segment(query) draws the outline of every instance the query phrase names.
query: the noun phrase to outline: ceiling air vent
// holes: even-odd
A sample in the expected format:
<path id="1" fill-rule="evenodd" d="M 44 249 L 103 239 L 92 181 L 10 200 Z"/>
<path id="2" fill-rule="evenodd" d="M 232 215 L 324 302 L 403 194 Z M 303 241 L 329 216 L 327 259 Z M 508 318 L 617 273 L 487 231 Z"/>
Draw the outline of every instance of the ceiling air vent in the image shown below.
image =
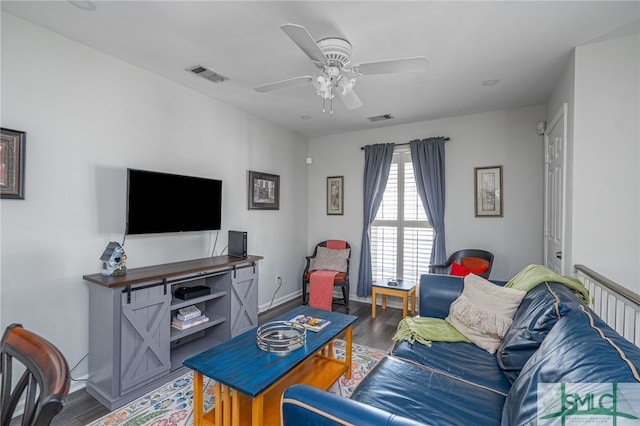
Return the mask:
<path id="1" fill-rule="evenodd" d="M 368 117 L 367 118 L 370 122 L 374 122 L 388 120 L 395 118 L 390 114 L 383 114 L 383 115 Z"/>
<path id="2" fill-rule="evenodd" d="M 229 79 L 228 77 L 224 76 L 209 68 L 205 66 L 201 65 L 197 65 L 187 69 L 187 70 L 199 76 L 209 80 L 215 83 L 219 83 Z"/>

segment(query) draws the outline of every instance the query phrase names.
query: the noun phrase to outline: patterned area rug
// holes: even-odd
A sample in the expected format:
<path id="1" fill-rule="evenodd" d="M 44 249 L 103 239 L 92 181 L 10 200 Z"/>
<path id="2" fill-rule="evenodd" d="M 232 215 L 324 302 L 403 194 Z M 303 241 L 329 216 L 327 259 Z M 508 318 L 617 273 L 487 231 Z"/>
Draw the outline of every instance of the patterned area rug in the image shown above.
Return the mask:
<path id="1" fill-rule="evenodd" d="M 88 426 L 184 426 L 193 425 L 193 382 L 192 373 L 190 372 L 181 377 L 160 387 L 154 391 L 90 424 Z M 328 391 L 341 396 L 348 397 L 376 363 L 385 356 L 387 352 L 360 345 L 352 344 L 352 377 L 348 381 L 343 375 Z M 210 410 L 213 406 L 213 382 L 205 380 L 205 411 Z M 334 353 L 337 358 L 345 359 L 345 342 L 337 339 L 334 344 Z"/>

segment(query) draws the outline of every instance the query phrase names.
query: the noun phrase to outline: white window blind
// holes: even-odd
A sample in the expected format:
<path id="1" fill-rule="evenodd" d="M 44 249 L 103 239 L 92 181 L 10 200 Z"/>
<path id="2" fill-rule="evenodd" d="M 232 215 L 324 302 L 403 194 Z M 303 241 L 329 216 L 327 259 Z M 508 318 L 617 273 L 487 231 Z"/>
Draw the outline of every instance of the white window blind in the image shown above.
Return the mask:
<path id="1" fill-rule="evenodd" d="M 417 283 L 420 276 L 428 271 L 433 241 L 433 229 L 427 218 L 417 191 L 410 152 L 406 149 L 395 151 L 387 185 L 382 202 L 371 228 L 371 250 L 373 277 L 374 281 L 385 280 L 392 278 L 410 280 Z"/>

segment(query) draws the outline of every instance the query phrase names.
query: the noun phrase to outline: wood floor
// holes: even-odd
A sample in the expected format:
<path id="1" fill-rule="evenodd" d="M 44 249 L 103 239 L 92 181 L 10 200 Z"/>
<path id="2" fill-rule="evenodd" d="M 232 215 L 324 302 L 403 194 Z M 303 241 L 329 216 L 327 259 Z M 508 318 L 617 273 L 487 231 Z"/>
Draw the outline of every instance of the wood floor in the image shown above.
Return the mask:
<path id="1" fill-rule="evenodd" d="M 351 301 L 350 314 L 359 317 L 353 328 L 353 342 L 359 344 L 387 351 L 391 346 L 392 342 L 391 338 L 395 333 L 397 325 L 402 317 L 402 309 L 388 307 L 385 311 L 378 307 L 376 319 L 371 319 L 371 304 Z M 83 389 L 68 396 L 65 406 L 62 412 L 54 418 L 52 425 L 77 426 L 83 426 L 107 414 L 109 411 Z M 262 324 L 277 316 L 287 312 L 300 304 L 300 300 L 297 299 L 279 306 L 259 316 L 259 323 Z M 19 420 L 14 418 L 10 426 L 19 425 Z M 339 312 L 344 312 L 344 308 L 335 308 Z"/>

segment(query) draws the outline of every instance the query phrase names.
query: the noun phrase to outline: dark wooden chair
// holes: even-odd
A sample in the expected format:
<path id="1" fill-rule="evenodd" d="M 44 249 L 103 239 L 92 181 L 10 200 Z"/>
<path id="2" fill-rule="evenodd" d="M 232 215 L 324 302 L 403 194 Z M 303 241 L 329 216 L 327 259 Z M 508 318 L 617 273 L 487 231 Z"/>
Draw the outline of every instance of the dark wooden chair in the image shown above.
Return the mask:
<path id="1" fill-rule="evenodd" d="M 347 264 L 346 272 L 339 272 L 334 279 L 334 287 L 340 287 L 342 292 L 342 298 L 333 298 L 333 305 L 341 306 L 345 307 L 346 313 L 349 314 L 349 298 L 350 286 L 349 279 L 350 257 L 350 252 L 349 256 L 346 260 Z M 306 256 L 306 264 L 302 278 L 302 304 L 308 304 L 308 287 L 311 273 L 315 271 L 311 269 L 312 265 L 312 261 L 317 255 L 318 247 L 327 247 L 327 241 L 322 241 L 315 246 L 312 256 Z M 348 241 L 346 244 L 346 248 L 351 249 Z"/>
<path id="2" fill-rule="evenodd" d="M 429 273 L 435 273 L 437 269 L 443 269 L 450 268 L 453 262 L 466 266 L 465 263 L 471 262 L 476 263 L 473 259 L 479 259 L 488 262 L 488 268 L 485 272 L 476 275 L 488 279 L 491 271 L 494 255 L 488 251 L 480 249 L 464 249 L 452 253 L 444 264 L 436 265 L 429 265 Z"/>
<path id="3" fill-rule="evenodd" d="M 63 355 L 54 345 L 41 337 L 25 329 L 20 324 L 12 324 L 5 330 L 1 343 L 0 376 L 0 426 L 9 426 L 19 400 L 25 395 L 24 408 L 21 425 L 26 426 L 44 426 L 49 425 L 52 419 L 62 410 L 66 396 L 69 390 L 70 378 L 69 367 Z M 14 360 L 18 361 L 26 369 L 18 381 L 13 380 Z"/>

